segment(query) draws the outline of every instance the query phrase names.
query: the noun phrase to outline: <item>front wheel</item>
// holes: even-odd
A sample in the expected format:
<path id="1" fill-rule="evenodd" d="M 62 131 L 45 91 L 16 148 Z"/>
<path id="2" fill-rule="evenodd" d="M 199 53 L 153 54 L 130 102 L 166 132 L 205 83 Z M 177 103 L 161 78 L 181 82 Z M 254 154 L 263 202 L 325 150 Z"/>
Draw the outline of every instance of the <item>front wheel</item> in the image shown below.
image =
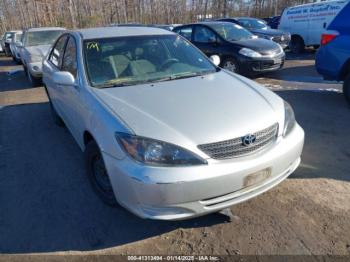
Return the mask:
<path id="1" fill-rule="evenodd" d="M 41 80 L 33 76 L 28 69 L 27 67 L 26 69 L 27 77 L 30 83 L 33 87 L 36 87 L 40 85 L 41 84 Z"/>
<path id="2" fill-rule="evenodd" d="M 224 60 L 222 64 L 222 68 L 223 68 L 230 71 L 235 73 L 239 73 L 239 69 L 238 64 L 235 59 L 231 58 L 228 58 Z"/>
<path id="3" fill-rule="evenodd" d="M 89 179 L 91 183 L 94 190 L 104 203 L 110 206 L 116 206 L 118 205 L 116 200 L 112 186 L 105 166 L 104 161 L 99 148 L 95 141 L 91 140 L 86 146 L 85 151 L 85 158 L 87 173 Z"/>
<path id="4" fill-rule="evenodd" d="M 348 103 L 350 103 L 350 72 L 344 81 L 343 86 L 343 93 Z"/>

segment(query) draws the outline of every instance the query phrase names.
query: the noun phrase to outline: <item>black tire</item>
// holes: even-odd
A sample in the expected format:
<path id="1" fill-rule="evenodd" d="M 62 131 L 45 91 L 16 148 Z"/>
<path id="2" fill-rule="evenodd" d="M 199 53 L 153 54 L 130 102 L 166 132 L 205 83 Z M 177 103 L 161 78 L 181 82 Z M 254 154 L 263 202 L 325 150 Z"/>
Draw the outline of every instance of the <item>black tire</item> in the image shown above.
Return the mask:
<path id="1" fill-rule="evenodd" d="M 21 65 L 22 64 L 21 60 L 16 58 L 15 60 L 18 65 Z"/>
<path id="2" fill-rule="evenodd" d="M 350 103 L 350 72 L 345 79 L 343 85 L 343 93 L 348 103 Z"/>
<path id="3" fill-rule="evenodd" d="M 109 179 L 109 176 L 105 167 L 104 161 L 99 148 L 95 141 L 93 140 L 86 145 L 85 151 L 85 155 L 86 171 L 91 184 L 94 190 L 103 202 L 110 206 L 118 206 L 118 204 L 115 197 L 114 192 Z"/>
<path id="4" fill-rule="evenodd" d="M 290 49 L 292 53 L 296 54 L 300 54 L 300 53 L 304 52 L 305 48 L 305 44 L 303 39 L 301 37 L 297 36 L 293 36 L 289 44 L 289 49 Z"/>
<path id="5" fill-rule="evenodd" d="M 46 86 L 45 85 L 45 90 L 49 101 L 50 109 L 53 120 L 56 125 L 60 127 L 64 127 L 65 125 L 62 119 L 58 114 L 52 103 L 51 99 L 47 90 Z"/>
<path id="6" fill-rule="evenodd" d="M 239 73 L 240 69 L 239 71 L 239 66 L 237 62 L 234 58 L 230 57 L 225 59 L 224 59 L 222 63 L 221 67 L 235 73 Z"/>

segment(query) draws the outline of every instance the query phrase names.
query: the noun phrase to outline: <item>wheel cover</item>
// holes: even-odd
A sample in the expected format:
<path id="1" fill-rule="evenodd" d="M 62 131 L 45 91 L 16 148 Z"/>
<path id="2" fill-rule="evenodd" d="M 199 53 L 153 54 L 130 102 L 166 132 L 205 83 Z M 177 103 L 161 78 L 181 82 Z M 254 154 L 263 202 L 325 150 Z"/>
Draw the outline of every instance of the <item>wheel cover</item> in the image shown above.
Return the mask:
<path id="1" fill-rule="evenodd" d="M 224 64 L 223 68 L 233 72 L 236 72 L 237 71 L 237 67 L 235 63 L 231 61 L 226 61 Z"/>

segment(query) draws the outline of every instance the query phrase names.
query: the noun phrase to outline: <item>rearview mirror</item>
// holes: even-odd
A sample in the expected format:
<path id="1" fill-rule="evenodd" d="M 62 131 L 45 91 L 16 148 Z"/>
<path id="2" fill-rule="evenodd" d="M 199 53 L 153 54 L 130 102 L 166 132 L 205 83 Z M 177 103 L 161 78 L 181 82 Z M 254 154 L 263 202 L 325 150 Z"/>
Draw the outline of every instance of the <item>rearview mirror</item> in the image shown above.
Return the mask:
<path id="1" fill-rule="evenodd" d="M 53 73 L 53 82 L 58 85 L 71 86 L 75 86 L 75 80 L 73 76 L 70 72 L 66 72 L 64 71 L 62 72 L 57 72 Z"/>
<path id="2" fill-rule="evenodd" d="M 217 55 L 213 55 L 208 58 L 212 61 L 211 62 L 216 66 L 219 66 L 221 61 L 220 57 Z"/>

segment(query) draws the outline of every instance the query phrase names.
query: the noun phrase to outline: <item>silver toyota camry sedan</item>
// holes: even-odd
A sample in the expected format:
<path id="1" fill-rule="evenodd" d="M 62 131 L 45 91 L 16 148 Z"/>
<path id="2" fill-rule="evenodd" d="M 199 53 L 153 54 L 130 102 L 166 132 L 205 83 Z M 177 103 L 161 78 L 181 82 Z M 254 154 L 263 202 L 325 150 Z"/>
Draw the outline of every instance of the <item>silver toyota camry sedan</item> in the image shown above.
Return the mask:
<path id="1" fill-rule="evenodd" d="M 277 185 L 290 175 L 299 166 L 304 140 L 304 130 L 297 124 L 291 106 L 277 95 L 253 81 L 217 67 L 219 57 L 208 58 L 189 42 L 177 34 L 162 29 L 146 27 L 107 27 L 66 32 L 58 38 L 43 63 L 43 79 L 49 98 L 53 117 L 56 123 L 67 127 L 85 154 L 87 174 L 94 189 L 104 202 L 111 205 L 121 205 L 142 218 L 173 220 L 189 218 L 221 210 L 259 195 Z"/>

